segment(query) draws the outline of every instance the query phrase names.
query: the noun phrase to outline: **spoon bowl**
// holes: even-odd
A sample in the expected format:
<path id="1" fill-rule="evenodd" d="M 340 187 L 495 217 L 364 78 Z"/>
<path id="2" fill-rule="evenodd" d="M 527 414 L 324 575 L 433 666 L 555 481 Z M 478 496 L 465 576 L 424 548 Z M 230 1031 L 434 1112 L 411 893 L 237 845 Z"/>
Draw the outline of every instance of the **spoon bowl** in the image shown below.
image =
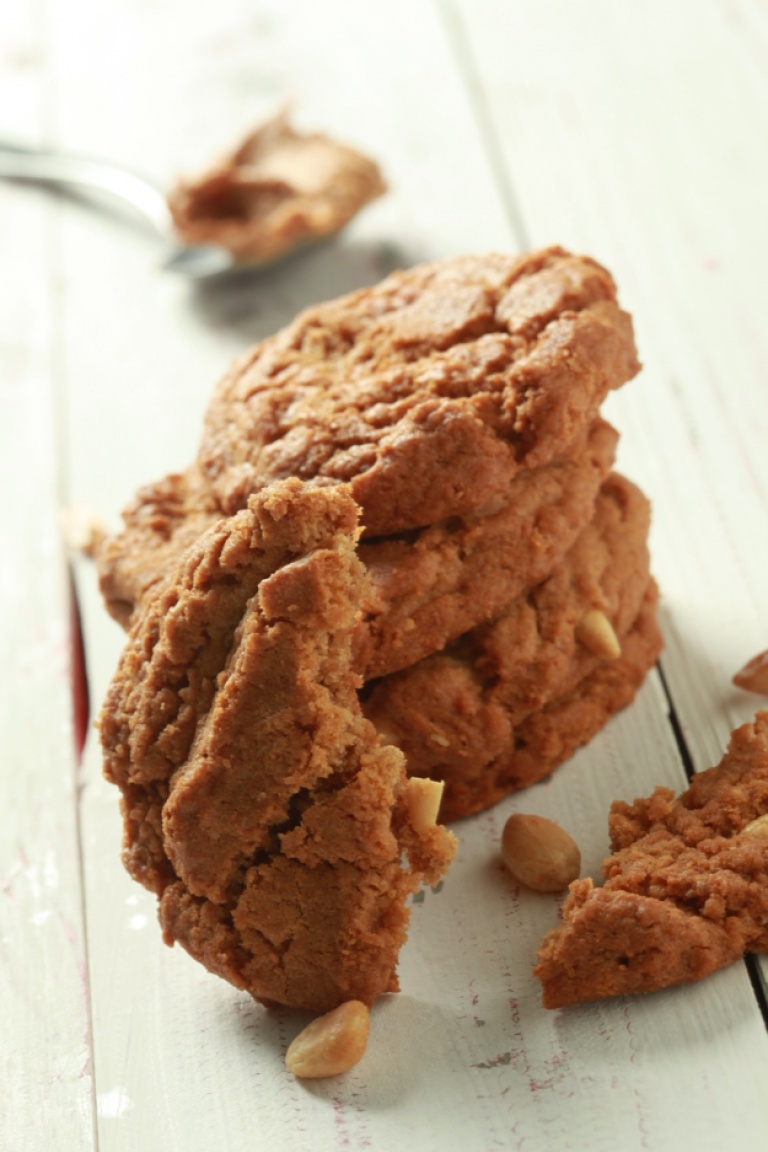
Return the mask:
<path id="1" fill-rule="evenodd" d="M 38 148 L 0 138 L 0 178 L 34 183 L 56 188 L 85 188 L 105 192 L 133 208 L 148 222 L 157 236 L 165 242 L 165 252 L 161 264 L 164 269 L 189 279 L 200 280 L 220 275 L 240 266 L 228 250 L 218 245 L 191 246 L 180 244 L 175 237 L 171 216 L 164 193 L 150 180 L 126 168 L 110 162 L 51 149 Z"/>

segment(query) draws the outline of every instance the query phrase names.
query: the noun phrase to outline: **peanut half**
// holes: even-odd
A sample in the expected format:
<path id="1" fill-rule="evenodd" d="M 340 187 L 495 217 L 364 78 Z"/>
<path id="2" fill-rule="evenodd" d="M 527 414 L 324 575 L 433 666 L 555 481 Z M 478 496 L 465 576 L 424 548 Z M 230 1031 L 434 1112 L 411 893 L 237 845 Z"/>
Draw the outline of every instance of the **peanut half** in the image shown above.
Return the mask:
<path id="1" fill-rule="evenodd" d="M 759 654 L 749 661 L 733 678 L 733 682 L 737 687 L 760 694 L 768 695 L 768 650 Z"/>
<path id="2" fill-rule="evenodd" d="M 604 613 L 597 609 L 588 610 L 577 624 L 575 630 L 577 639 L 595 655 L 607 659 L 618 659 L 621 655 L 621 647 L 612 624 Z"/>
<path id="3" fill-rule="evenodd" d="M 758 837 L 768 838 L 768 814 L 764 814 L 749 822 L 742 830 L 742 835 L 746 835 Z"/>
<path id="4" fill-rule="evenodd" d="M 345 1072 L 355 1065 L 363 1056 L 367 1047 L 370 1025 L 370 1015 L 368 1007 L 360 1001 L 351 1000 L 342 1004 L 328 1013 L 312 1021 L 289 1045 L 285 1060 L 287 1069 L 299 1078 L 315 1079 L 328 1077 Z"/>
<path id="5" fill-rule="evenodd" d="M 423 833 L 436 825 L 444 787 L 443 783 L 420 777 L 412 777 L 407 780 L 406 791 L 406 801 L 411 825 L 416 833 Z"/>
<path id="6" fill-rule="evenodd" d="M 527 887 L 539 892 L 558 892 L 580 876 L 581 865 L 580 850 L 571 836 L 557 824 L 547 818 L 528 814 L 514 814 L 507 819 L 502 833 L 501 850 L 503 862 L 515 878 Z"/>

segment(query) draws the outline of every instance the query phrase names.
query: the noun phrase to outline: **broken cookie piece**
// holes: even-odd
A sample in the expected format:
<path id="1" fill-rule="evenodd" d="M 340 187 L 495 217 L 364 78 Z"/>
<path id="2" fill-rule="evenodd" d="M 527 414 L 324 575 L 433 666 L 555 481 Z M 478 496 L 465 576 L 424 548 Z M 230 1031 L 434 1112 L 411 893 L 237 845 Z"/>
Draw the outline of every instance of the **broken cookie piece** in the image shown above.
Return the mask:
<path id="1" fill-rule="evenodd" d="M 748 661 L 740 671 L 733 676 L 732 681 L 736 686 L 744 690 L 768 696 L 768 651 L 763 651 Z"/>
<path id="2" fill-rule="evenodd" d="M 750 723 L 735 730 L 721 764 L 697 775 L 688 790 L 676 799 L 668 788 L 657 788 L 650 798 L 612 804 L 610 819 L 612 854 L 602 865 L 606 883 L 596 888 L 588 878 L 574 882 L 564 907 L 562 923 L 542 940 L 534 973 L 542 983 L 544 1007 L 551 1008 L 623 994 L 647 992 L 700 979 L 751 952 L 768 951 L 768 854 L 765 837 L 754 834 L 755 822 L 768 812 L 768 711 L 763 711 Z"/>
<path id="3" fill-rule="evenodd" d="M 296 131 L 289 123 L 284 110 L 253 131 L 232 153 L 225 156 L 209 171 L 195 180 L 182 180 L 169 196 L 169 205 L 176 230 L 182 240 L 192 245 L 217 244 L 231 251 L 239 261 L 249 264 L 265 264 L 281 257 L 296 248 L 338 232 L 364 206 L 387 190 L 377 164 L 353 149 L 321 133 L 307 134 Z"/>
<path id="4" fill-rule="evenodd" d="M 250 498 L 246 509 L 203 532 L 147 600 L 133 628 L 100 719 L 106 776 L 123 790 L 126 868 L 160 897 L 160 918 L 167 943 L 179 942 L 210 969 L 260 999 L 322 1012 L 352 998 L 370 1005 L 380 994 L 397 989 L 396 964 L 408 922 L 407 897 L 424 881 L 434 884 L 450 863 L 456 842 L 444 828 L 416 820 L 402 753 L 382 745 L 373 726 L 361 715 L 356 695 L 358 679 L 352 669 L 351 638 L 366 588 L 366 574 L 355 553 L 358 508 L 345 488 L 319 489 L 288 479 Z"/>

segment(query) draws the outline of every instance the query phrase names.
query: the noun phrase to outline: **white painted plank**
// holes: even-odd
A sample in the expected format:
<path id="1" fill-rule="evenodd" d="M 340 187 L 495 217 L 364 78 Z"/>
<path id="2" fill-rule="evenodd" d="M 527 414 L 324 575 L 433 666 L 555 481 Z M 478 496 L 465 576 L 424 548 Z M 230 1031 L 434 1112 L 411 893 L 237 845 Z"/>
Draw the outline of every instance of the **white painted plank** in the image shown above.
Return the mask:
<path id="1" fill-rule="evenodd" d="M 87 857 L 98 862 L 100 881 L 111 892 L 108 904 L 92 891 L 102 940 L 97 957 L 95 1003 L 110 1036 L 97 1033 L 101 1147 L 131 1149 L 155 1140 L 172 1149 L 250 1147 L 312 1152 L 345 1146 L 391 1148 L 409 1141 L 428 1152 L 454 1147 L 583 1147 L 568 1138 L 587 1139 L 595 1152 L 614 1152 L 618 1133 L 622 1149 L 677 1149 L 684 1135 L 704 1149 L 719 1149 L 733 1132 L 759 1146 L 765 1130 L 750 1102 L 759 1070 L 745 1067 L 745 1052 L 754 1052 L 763 1029 L 742 971 L 736 966 L 699 985 L 632 1001 L 618 1000 L 557 1013 L 544 1013 L 530 969 L 536 942 L 557 919 L 557 900 L 516 891 L 500 869 L 497 851 L 501 827 L 511 810 L 535 811 L 558 819 L 572 830 L 585 852 L 585 870 L 595 870 L 607 849 L 607 829 L 594 820 L 616 796 L 629 798 L 677 770 L 667 742 L 662 693 L 652 678 L 638 707 L 629 710 L 546 783 L 459 827 L 461 853 L 443 888 L 414 906 L 412 931 L 399 966 L 403 991 L 375 1006 L 370 1051 L 351 1075 L 325 1083 L 300 1086 L 281 1071 L 285 1048 L 307 1017 L 284 1010 L 267 1012 L 205 973 L 178 949 L 169 952 L 159 941 L 152 898 L 127 880 L 110 848 L 119 834 L 112 790 L 92 772 Z M 726 1094 L 738 1116 L 721 1106 Z"/>
<path id="2" fill-rule="evenodd" d="M 4 686 L 0 699 L 0 993 L 0 1080 L 3 1086 L 0 1114 L 0 1147 L 28 1152 L 34 1149 L 92 1149 L 93 1132 L 86 968 L 77 830 L 77 786 L 70 686 L 68 596 L 65 562 L 58 531 L 59 471 L 55 394 L 56 333 L 52 322 L 50 249 L 54 226 L 50 209 L 19 189 L 0 186 L 0 437 L 0 662 Z M 3 7 L 0 79 L 1 130 L 31 137 L 41 129 L 45 80 L 41 70 L 43 30 L 26 4 L 12 0 Z"/>
<path id="3" fill-rule="evenodd" d="M 669 644 L 664 663 L 699 768 L 717 761 L 729 730 L 750 717 L 759 701 L 729 689 L 730 675 L 768 641 L 768 603 L 763 593 L 768 550 L 768 459 L 763 448 L 768 421 L 768 340 L 761 318 L 764 289 L 761 272 L 768 250 L 768 226 L 762 194 L 768 172 L 768 109 L 766 15 L 758 6 L 714 2 L 665 4 L 656 0 L 624 5 L 592 0 L 578 7 L 564 6 L 554 22 L 551 7 L 523 0 L 512 3 L 449 4 L 459 14 L 474 65 L 484 77 L 484 96 L 531 243 L 559 242 L 602 258 L 618 278 L 623 299 L 635 316 L 645 372 L 612 400 L 608 410 L 623 433 L 619 461 L 645 488 L 654 501 L 654 554 L 664 597 Z"/>
<path id="4" fill-rule="evenodd" d="M 530 244 L 557 242 L 601 257 L 618 277 L 624 299 L 635 317 L 645 370 L 641 379 L 612 399 L 607 411 L 622 432 L 620 465 L 641 483 L 654 501 L 653 555 L 663 594 L 662 615 L 668 646 L 661 662 L 697 769 L 717 763 L 731 728 L 751 718 L 761 700 L 731 687 L 730 676 L 768 641 L 768 603 L 764 593 L 767 550 L 768 462 L 764 448 L 768 417 L 768 341 L 760 319 L 764 290 L 760 271 L 768 254 L 768 232 L 762 194 L 768 172 L 767 20 L 760 6 L 722 3 L 613 5 L 596 0 L 571 8 L 530 3 L 460 2 L 445 5 L 464 47 L 464 67 L 482 77 L 480 108 L 488 115 Z M 762 1078 L 746 1060 L 738 1101 L 728 1100 L 728 1113 L 753 1117 L 766 1139 Z M 714 1120 L 708 1146 L 718 1147 L 717 1119 L 725 1106 L 714 1093 L 703 1115 Z M 754 1061 L 764 1061 L 765 1033 L 753 1024 Z"/>

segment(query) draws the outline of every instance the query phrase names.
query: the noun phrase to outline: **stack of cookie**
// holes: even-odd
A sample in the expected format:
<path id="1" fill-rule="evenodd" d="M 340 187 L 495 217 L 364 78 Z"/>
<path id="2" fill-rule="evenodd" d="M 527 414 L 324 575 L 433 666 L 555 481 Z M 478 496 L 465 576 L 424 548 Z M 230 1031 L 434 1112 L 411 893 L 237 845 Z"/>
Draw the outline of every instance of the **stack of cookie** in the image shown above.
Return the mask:
<path id="1" fill-rule="evenodd" d="M 361 510 L 359 553 L 370 577 L 354 639 L 363 710 L 387 740 L 405 751 L 409 774 L 445 781 L 443 819 L 465 816 L 548 774 L 631 700 L 661 648 L 647 548 L 649 506 L 637 488 L 612 470 L 617 434 L 598 414 L 603 398 L 638 371 L 630 318 L 619 308 L 612 278 L 597 262 L 550 248 L 525 257 L 462 258 L 394 274 L 377 286 L 308 310 L 233 366 L 218 386 L 207 414 L 200 452 L 189 470 L 143 489 L 125 514 L 125 531 L 105 543 L 99 559 L 101 584 L 110 612 L 127 627 L 185 550 L 211 525 L 244 509 L 251 496 L 291 476 L 314 486 L 344 486 Z"/>

